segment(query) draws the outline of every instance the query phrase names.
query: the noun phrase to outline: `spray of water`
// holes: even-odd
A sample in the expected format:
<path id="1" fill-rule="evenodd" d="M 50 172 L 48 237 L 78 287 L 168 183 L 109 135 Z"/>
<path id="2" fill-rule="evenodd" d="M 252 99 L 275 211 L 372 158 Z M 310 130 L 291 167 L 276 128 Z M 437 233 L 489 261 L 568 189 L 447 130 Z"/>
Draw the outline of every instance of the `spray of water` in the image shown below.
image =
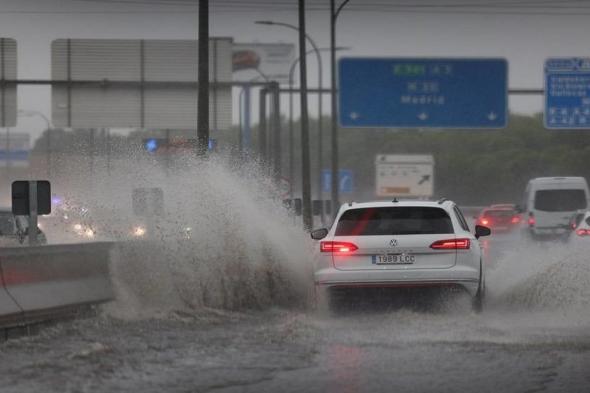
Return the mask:
<path id="1" fill-rule="evenodd" d="M 518 309 L 554 311 L 558 310 L 563 313 L 590 315 L 590 260 L 587 247 L 583 244 L 566 244 L 555 242 L 544 243 L 528 244 L 506 254 L 494 268 L 490 269 L 488 276 L 489 292 L 492 304 Z"/>
<path id="2" fill-rule="evenodd" d="M 98 238 L 116 241 L 111 268 L 116 289 L 117 301 L 107 306 L 107 311 L 120 317 L 135 318 L 182 310 L 194 311 L 209 307 L 229 309 L 262 308 L 274 305 L 305 305 L 311 292 L 311 241 L 296 221 L 282 205 L 275 185 L 256 163 L 236 167 L 214 158 L 204 161 L 188 158 L 181 162 L 176 162 L 173 170 L 166 170 L 160 163 L 143 161 L 140 166 L 135 160 L 120 160 L 113 165 L 111 176 L 95 177 L 91 191 L 76 198 L 88 201 Z M 131 192 L 136 187 L 161 187 L 164 193 L 165 213 L 158 217 L 135 217 L 131 211 Z M 140 236 L 133 232 L 138 228 L 145 232 Z"/>

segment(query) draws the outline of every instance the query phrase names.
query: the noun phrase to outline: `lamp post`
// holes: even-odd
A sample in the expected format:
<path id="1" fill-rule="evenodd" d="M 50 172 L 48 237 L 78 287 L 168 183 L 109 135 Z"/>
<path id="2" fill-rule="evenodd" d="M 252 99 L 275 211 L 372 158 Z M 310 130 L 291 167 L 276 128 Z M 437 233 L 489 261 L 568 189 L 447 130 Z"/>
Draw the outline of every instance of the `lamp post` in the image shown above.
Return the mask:
<path id="1" fill-rule="evenodd" d="M 37 116 L 41 118 L 45 121 L 46 125 L 47 134 L 46 153 L 46 157 L 47 175 L 48 179 L 51 175 L 51 130 L 52 128 L 50 120 L 42 112 L 34 110 L 19 110 L 18 113 L 19 115 L 27 117 L 33 117 Z"/>
<path id="2" fill-rule="evenodd" d="M 322 61 L 320 51 L 314 40 L 305 32 L 305 1 L 299 0 L 299 27 L 288 23 L 278 22 L 268 20 L 255 22 L 256 24 L 286 27 L 299 33 L 300 37 L 303 36 L 305 40 L 300 40 L 300 52 L 299 61 L 304 64 L 306 52 L 303 47 L 306 39 L 311 45 L 316 54 L 318 65 L 318 79 L 319 95 L 318 110 L 319 114 L 318 119 L 318 148 L 321 153 L 322 147 L 322 124 L 321 119 L 323 110 L 322 107 L 322 95 L 321 91 L 323 86 Z M 311 222 L 311 185 L 309 190 L 304 186 L 302 187 L 304 225 L 310 229 L 312 224 Z M 302 106 L 302 122 L 307 124 L 307 108 L 303 108 L 303 103 L 307 101 L 307 92 L 301 94 Z M 310 173 L 304 169 L 302 176 L 302 185 L 309 182 Z M 306 90 L 306 70 L 302 70 L 302 89 Z M 304 157 L 309 155 L 308 146 L 302 146 L 302 153 Z M 307 139 L 308 130 L 303 127 L 302 132 L 303 139 Z M 304 158 L 302 168 L 309 167 Z M 321 199 L 321 187 L 318 191 Z M 304 197 L 309 193 L 309 198 Z M 310 210 L 309 214 L 304 210 Z M 322 157 L 320 152 L 319 157 Z M 307 204 L 310 207 L 306 208 Z M 304 145 L 305 143 L 302 139 Z"/>
<path id="3" fill-rule="evenodd" d="M 294 72 L 301 59 L 298 57 L 293 62 L 290 67 L 289 74 L 289 141 L 289 178 L 292 182 L 294 178 L 294 141 L 293 100 L 294 78 Z M 318 177 L 318 200 L 322 199 L 321 177 L 322 159 L 322 144 L 321 121 L 321 113 L 320 115 L 319 137 L 318 150 L 318 171 L 320 171 L 320 175 Z M 328 47 L 329 48 L 319 48 L 317 52 L 328 51 L 332 49 Z M 351 49 L 348 47 L 337 47 L 336 50 L 346 50 Z M 306 51 L 306 55 L 316 52 L 316 49 Z M 293 199 L 293 188 L 291 188 L 290 195 L 290 199 Z M 321 95 L 321 89 L 320 91 L 320 97 Z"/>
<path id="4" fill-rule="evenodd" d="M 242 159 L 244 149 L 249 149 L 250 147 L 251 132 L 250 127 L 250 116 L 251 86 L 248 84 L 241 88 L 239 95 L 239 104 L 238 102 L 239 110 L 239 151 Z M 268 77 L 257 68 L 255 70 L 259 75 L 249 80 L 248 83 L 256 82 L 262 78 L 267 82 L 269 81 Z M 244 104 L 242 103 L 244 99 Z"/>
<path id="5" fill-rule="evenodd" d="M 345 0 L 336 8 L 335 0 L 330 0 L 330 25 L 331 67 L 331 111 L 332 161 L 332 184 L 331 186 L 332 214 L 335 218 L 339 204 L 339 185 L 338 128 L 337 122 L 338 112 L 336 90 L 337 79 L 336 74 L 336 24 L 338 16 L 342 10 L 350 0 Z"/>

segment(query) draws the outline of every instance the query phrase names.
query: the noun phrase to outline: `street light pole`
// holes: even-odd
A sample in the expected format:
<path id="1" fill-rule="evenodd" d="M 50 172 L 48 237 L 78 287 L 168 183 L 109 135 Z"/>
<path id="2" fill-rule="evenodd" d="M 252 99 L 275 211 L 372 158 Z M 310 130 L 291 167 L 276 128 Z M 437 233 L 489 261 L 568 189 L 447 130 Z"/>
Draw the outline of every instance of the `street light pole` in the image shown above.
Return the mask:
<path id="1" fill-rule="evenodd" d="M 336 8 L 335 0 L 330 0 L 330 20 L 331 72 L 331 111 L 332 161 L 331 159 L 332 167 L 331 185 L 332 215 L 334 218 L 339 207 L 339 179 L 338 124 L 338 112 L 336 90 L 337 83 L 336 64 L 336 25 L 337 19 L 341 11 L 350 0 L 345 0 Z"/>
<path id="2" fill-rule="evenodd" d="M 294 140 L 293 101 L 294 79 L 294 72 L 301 59 L 298 57 L 293 62 L 290 67 L 288 83 L 289 89 L 289 178 L 292 183 L 294 180 Z M 328 51 L 332 49 L 328 47 L 329 48 L 319 48 L 317 51 L 314 49 L 306 51 L 306 56 L 312 53 L 317 52 Z M 321 157 L 322 147 L 321 142 L 319 145 L 319 150 L 318 167 L 321 172 Z M 321 201 L 321 175 L 320 173 L 318 186 L 319 188 L 319 198 Z M 348 50 L 348 47 L 337 47 L 336 50 Z M 291 186 L 290 199 L 293 199 L 293 189 Z"/>
<path id="3" fill-rule="evenodd" d="M 307 73 L 306 46 L 305 0 L 298 0 L 299 38 L 300 70 L 300 86 L 301 92 L 300 96 L 301 114 L 301 133 L 302 155 L 302 212 L 304 229 L 308 231 L 311 230 L 312 224 L 311 197 L 310 164 L 309 137 L 309 124 L 308 111 L 307 88 Z"/>
<path id="4" fill-rule="evenodd" d="M 314 49 L 304 54 L 315 52 L 318 64 L 318 86 L 319 90 L 318 95 L 318 172 L 322 170 L 323 131 L 322 119 L 323 109 L 322 97 L 323 81 L 323 73 L 322 56 L 317 45 L 310 35 L 305 32 L 304 33 L 305 38 Z M 295 31 L 301 34 L 301 28 L 288 23 L 278 22 L 267 20 L 254 22 L 257 23 L 255 24 L 273 26 L 282 26 Z M 318 175 L 318 199 L 322 199 L 321 176 Z M 290 77 L 289 88 L 293 88 Z M 292 97 L 290 93 L 290 104 L 292 101 Z M 299 60 L 303 56 L 300 52 Z M 292 124 L 290 126 L 292 129 Z"/>

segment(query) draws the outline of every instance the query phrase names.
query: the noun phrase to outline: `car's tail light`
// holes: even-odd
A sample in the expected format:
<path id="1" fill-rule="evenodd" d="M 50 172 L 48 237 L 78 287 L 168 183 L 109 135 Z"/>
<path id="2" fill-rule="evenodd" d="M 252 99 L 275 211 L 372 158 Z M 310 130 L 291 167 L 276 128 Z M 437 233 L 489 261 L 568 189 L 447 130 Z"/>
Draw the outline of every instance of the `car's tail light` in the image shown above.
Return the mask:
<path id="1" fill-rule="evenodd" d="M 512 224 L 516 224 L 520 223 L 521 217 L 518 215 L 516 215 L 512 217 L 511 222 Z"/>
<path id="2" fill-rule="evenodd" d="M 323 252 L 347 253 L 353 252 L 359 249 L 355 244 L 349 242 L 327 241 L 321 241 L 320 244 L 320 251 Z"/>
<path id="3" fill-rule="evenodd" d="M 590 236 L 590 230 L 588 229 L 578 229 L 577 231 L 576 229 L 576 234 L 579 236 Z"/>
<path id="4" fill-rule="evenodd" d="M 530 214 L 529 212 L 528 225 L 531 227 L 535 226 L 536 222 L 535 218 L 532 212 Z"/>
<path id="5" fill-rule="evenodd" d="M 480 219 L 480 224 L 484 226 L 490 225 L 488 224 L 490 223 L 489 219 L 485 218 L 481 218 L 483 219 Z"/>
<path id="6" fill-rule="evenodd" d="M 470 239 L 464 238 L 455 239 L 441 240 L 435 242 L 430 245 L 430 248 L 437 250 L 465 249 L 470 249 Z"/>

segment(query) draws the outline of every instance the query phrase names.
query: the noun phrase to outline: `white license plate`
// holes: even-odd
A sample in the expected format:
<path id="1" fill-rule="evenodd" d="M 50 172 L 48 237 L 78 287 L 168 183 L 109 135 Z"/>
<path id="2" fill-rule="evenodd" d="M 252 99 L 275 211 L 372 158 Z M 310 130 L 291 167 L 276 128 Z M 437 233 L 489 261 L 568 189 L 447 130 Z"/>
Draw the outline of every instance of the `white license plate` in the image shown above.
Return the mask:
<path id="1" fill-rule="evenodd" d="M 415 256 L 407 254 L 388 254 L 384 255 L 376 255 L 372 256 L 372 264 L 383 265 L 407 264 L 411 264 L 415 263 Z"/>

